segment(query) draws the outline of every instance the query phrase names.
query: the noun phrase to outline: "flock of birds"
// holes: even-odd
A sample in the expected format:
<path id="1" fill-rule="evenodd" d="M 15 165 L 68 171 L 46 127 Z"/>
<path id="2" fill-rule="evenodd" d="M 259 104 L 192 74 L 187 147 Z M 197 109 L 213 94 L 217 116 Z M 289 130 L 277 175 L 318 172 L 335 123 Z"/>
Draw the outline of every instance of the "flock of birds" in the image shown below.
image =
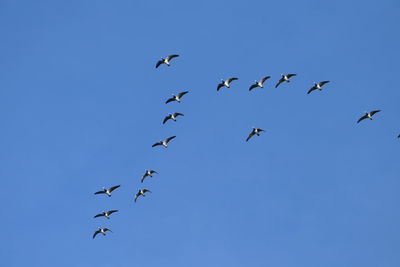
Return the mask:
<path id="1" fill-rule="evenodd" d="M 159 60 L 156 64 L 156 69 L 162 65 L 170 66 L 171 60 L 180 56 L 176 54 L 173 54 Z M 272 76 L 265 76 L 259 80 L 255 80 L 248 90 L 251 91 L 256 88 L 264 88 L 264 83 Z M 223 87 L 230 88 L 232 82 L 239 79 L 235 77 L 232 77 L 225 80 L 221 79 L 221 81 L 217 86 L 217 91 L 221 90 Z M 173 94 L 171 98 L 167 99 L 165 103 L 176 102 L 181 103 L 182 97 L 189 93 L 189 91 L 184 91 L 177 94 Z M 276 82 L 275 89 L 284 82 L 289 83 L 291 78 L 296 76 L 298 74 L 282 74 L 280 79 Z M 116 185 L 109 188 L 103 188 L 102 190 L 95 192 L 96 195 L 101 194 L 107 195 L 108 197 L 112 197 L 112 192 L 120 187 L 120 185 Z M 321 91 L 325 84 L 329 83 L 329 81 L 322 81 L 317 83 L 316 83 L 307 91 L 307 95 L 316 90 Z M 382 110 L 375 110 L 367 112 L 356 121 L 358 123 L 366 119 L 373 120 L 373 116 Z M 161 146 L 167 148 L 170 141 L 177 137 L 175 136 L 171 136 L 153 144 L 152 147 Z M 266 131 L 262 129 L 254 127 L 248 135 L 245 141 L 249 141 L 254 136 L 260 136 L 261 133 Z M 163 124 L 170 120 L 176 121 L 178 116 L 184 116 L 184 114 L 178 112 L 167 114 L 167 116 L 163 119 Z M 108 211 L 103 211 L 93 217 L 96 218 L 103 217 L 109 219 L 111 214 L 118 212 L 118 210 L 110 210 Z M 147 193 L 151 193 L 151 191 L 145 188 L 138 190 L 134 197 L 135 203 L 139 197 L 145 197 Z M 146 170 L 140 179 L 142 184 L 146 178 L 151 177 L 155 174 L 159 174 L 154 170 Z M 106 235 L 106 231 L 113 232 L 108 228 L 104 227 L 100 227 L 93 233 L 93 239 L 99 234 Z M 400 139 L 400 134 L 396 137 Z"/>

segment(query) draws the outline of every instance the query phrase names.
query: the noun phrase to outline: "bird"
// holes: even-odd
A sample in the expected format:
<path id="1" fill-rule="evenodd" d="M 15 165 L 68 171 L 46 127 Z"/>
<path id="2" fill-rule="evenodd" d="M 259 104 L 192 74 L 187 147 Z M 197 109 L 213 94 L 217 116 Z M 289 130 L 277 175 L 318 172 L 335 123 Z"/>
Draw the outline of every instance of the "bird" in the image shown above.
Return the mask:
<path id="1" fill-rule="evenodd" d="M 372 116 L 377 113 L 381 111 L 382 110 L 374 110 L 370 112 L 365 112 L 365 115 L 364 115 L 358 119 L 357 123 L 358 123 L 365 119 L 370 118 L 368 119 L 372 120 Z"/>
<path id="2" fill-rule="evenodd" d="M 98 230 L 95 231 L 93 235 L 93 240 L 96 236 L 96 235 L 100 233 L 104 235 L 103 236 L 107 235 L 105 233 L 108 231 L 112 232 L 110 229 L 106 228 L 100 228 L 99 226 Z"/>
<path id="3" fill-rule="evenodd" d="M 320 91 L 322 90 L 322 86 L 327 83 L 329 83 L 329 81 L 323 81 L 318 83 L 314 82 L 314 86 L 313 86 L 308 90 L 307 94 L 309 94 L 313 91 L 316 90 L 320 90 Z"/>
<path id="4" fill-rule="evenodd" d="M 288 80 L 292 77 L 298 75 L 296 74 L 286 74 L 288 75 L 281 74 L 282 77 L 279 80 L 275 86 L 276 89 L 281 83 L 286 82 L 290 82 L 290 80 Z"/>
<path id="5" fill-rule="evenodd" d="M 175 54 L 171 55 L 170 55 L 165 58 L 161 57 L 161 58 L 158 62 L 157 60 L 156 67 L 157 68 L 162 64 L 167 64 L 165 65 L 170 66 L 170 60 L 176 57 L 179 57 L 179 55 Z"/>
<path id="6" fill-rule="evenodd" d="M 238 78 L 232 77 L 233 78 L 229 78 L 226 80 L 221 79 L 221 81 L 218 85 L 217 87 L 217 91 L 219 91 L 222 87 L 226 86 L 224 87 L 230 88 L 230 83 L 235 80 L 238 80 Z"/>
<path id="7" fill-rule="evenodd" d="M 152 147 L 158 146 L 161 145 L 165 147 L 166 148 L 168 147 L 168 143 L 177 136 L 172 136 L 170 137 L 169 137 L 164 140 L 162 140 L 158 142 L 153 144 Z"/>
<path id="8" fill-rule="evenodd" d="M 182 96 L 183 96 L 189 92 L 190 91 L 186 91 L 182 92 L 178 93 L 180 94 L 175 95 L 173 94 L 171 98 L 170 98 L 164 103 L 168 104 L 170 102 L 176 101 L 180 103 Z"/>
<path id="9" fill-rule="evenodd" d="M 272 76 L 266 76 L 262 78 L 259 81 L 255 80 L 254 84 L 251 85 L 249 89 L 249 91 L 250 91 L 255 88 L 260 87 L 260 88 L 264 88 L 263 84 L 266 80 L 270 78 Z"/>
<path id="10" fill-rule="evenodd" d="M 107 211 L 104 211 L 94 216 L 94 218 L 102 217 L 103 216 L 108 219 L 110 218 L 109 216 L 113 213 L 118 212 L 118 210 L 108 210 L 110 211 L 105 212 Z"/>
<path id="11" fill-rule="evenodd" d="M 154 177 L 151 175 L 155 173 L 157 174 L 159 173 L 154 170 L 145 170 L 145 172 L 142 177 L 141 179 L 141 183 L 144 183 L 142 182 L 146 179 L 144 178 L 150 177 Z"/>
<path id="12" fill-rule="evenodd" d="M 107 189 L 104 186 L 102 190 L 94 193 L 95 194 L 105 194 L 110 197 L 111 197 L 111 192 L 120 187 L 120 185 L 115 185 L 117 186 L 113 186 Z"/>
<path id="13" fill-rule="evenodd" d="M 246 140 L 246 142 L 250 140 L 250 138 L 251 138 L 255 135 L 260 136 L 260 134 L 261 132 L 265 132 L 265 130 L 258 128 L 253 127 L 252 131 L 251 131 Z"/>
<path id="14" fill-rule="evenodd" d="M 141 196 L 145 197 L 145 193 L 147 192 L 151 193 L 151 191 L 147 189 L 139 189 L 137 193 L 136 193 L 134 197 L 134 201 L 136 202 L 139 196 Z"/>
<path id="15" fill-rule="evenodd" d="M 164 118 L 163 123 L 164 125 L 168 120 L 173 119 L 171 120 L 176 121 L 176 117 L 180 116 L 184 116 L 184 114 L 177 112 L 173 113 L 170 113 Z"/>

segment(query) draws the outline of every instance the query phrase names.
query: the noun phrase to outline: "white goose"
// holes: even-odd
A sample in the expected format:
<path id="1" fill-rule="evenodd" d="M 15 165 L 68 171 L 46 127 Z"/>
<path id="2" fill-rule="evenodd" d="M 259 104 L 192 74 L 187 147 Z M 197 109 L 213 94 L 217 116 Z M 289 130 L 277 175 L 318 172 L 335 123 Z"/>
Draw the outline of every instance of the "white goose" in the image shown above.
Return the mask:
<path id="1" fill-rule="evenodd" d="M 105 194 L 109 197 L 111 197 L 111 195 L 112 191 L 113 191 L 121 186 L 119 185 L 115 185 L 117 186 L 113 186 L 107 189 L 104 186 L 103 189 L 100 191 L 98 191 L 93 194 Z"/>
<path id="2" fill-rule="evenodd" d="M 167 104 L 171 102 L 175 101 L 179 103 L 180 103 L 182 97 L 190 91 L 183 91 L 185 92 L 180 92 L 180 93 L 176 95 L 172 94 L 172 97 L 168 99 L 165 103 Z"/>
<path id="3" fill-rule="evenodd" d="M 285 74 L 287 75 L 281 74 L 281 77 L 275 86 L 276 89 L 281 83 L 286 82 L 290 82 L 290 80 L 288 80 L 292 77 L 296 76 L 298 74 Z"/>
<path id="4" fill-rule="evenodd" d="M 170 137 L 169 137 L 164 140 L 162 140 L 158 142 L 153 144 L 152 147 L 159 146 L 160 146 L 160 145 L 165 147 L 166 148 L 168 147 L 168 143 L 177 136 L 172 136 Z"/>
<path id="5" fill-rule="evenodd" d="M 253 127 L 252 131 L 251 131 L 246 140 L 246 142 L 250 140 L 250 138 L 251 138 L 255 135 L 260 136 L 261 131 L 262 132 L 264 132 L 266 131 L 260 128 L 257 128 Z"/>
<path id="6" fill-rule="evenodd" d="M 161 58 L 156 64 L 156 68 L 157 68 L 162 64 L 166 64 L 164 65 L 170 66 L 170 60 L 176 57 L 179 57 L 179 55 L 175 54 L 171 55 L 170 55 L 165 58 L 161 57 Z"/>
<path id="7" fill-rule="evenodd" d="M 103 211 L 103 212 L 98 214 L 94 216 L 94 218 L 103 217 L 108 218 L 106 219 L 110 219 L 109 215 L 110 216 L 113 213 L 118 212 L 118 210 L 110 210 L 108 211 Z"/>
<path id="8" fill-rule="evenodd" d="M 254 84 L 251 85 L 249 89 L 249 91 L 250 91 L 255 88 L 259 87 L 260 88 L 264 88 L 263 84 L 264 84 L 265 81 L 271 77 L 272 76 L 268 76 L 261 78 L 259 81 L 255 80 Z"/>
<path id="9" fill-rule="evenodd" d="M 148 177 L 154 177 L 152 176 L 155 172 L 157 174 L 159 173 L 154 170 L 145 170 L 145 172 L 142 177 L 141 179 L 141 183 L 143 183 L 144 180 Z"/>
<path id="10" fill-rule="evenodd" d="M 147 189 L 141 189 L 135 194 L 134 199 L 135 203 L 140 195 L 141 196 L 145 197 L 145 193 L 149 192 L 150 194 L 151 192 L 151 191 Z"/>
<path id="11" fill-rule="evenodd" d="M 180 116 L 184 116 L 184 114 L 177 112 L 173 113 L 170 113 L 164 118 L 163 123 L 164 124 L 169 120 L 171 119 L 176 122 L 176 117 Z"/>
<path id="12" fill-rule="evenodd" d="M 362 120 L 367 119 L 373 120 L 372 117 L 375 114 L 381 111 L 382 110 L 376 110 L 369 112 L 365 112 L 365 115 L 364 115 L 358 119 L 357 123 L 361 122 Z"/>
<path id="13" fill-rule="evenodd" d="M 95 233 L 93 235 L 93 240 L 96 236 L 96 235 L 100 233 L 104 235 L 102 236 L 105 236 L 107 231 L 113 232 L 109 229 L 107 228 L 100 228 L 100 226 L 96 232 L 95 230 Z"/>
<path id="14" fill-rule="evenodd" d="M 232 77 L 233 78 L 229 78 L 226 80 L 221 79 L 221 81 L 218 85 L 217 87 L 217 91 L 218 91 L 223 87 L 231 88 L 230 87 L 230 83 L 235 80 L 238 80 L 238 78 Z"/>
<path id="15" fill-rule="evenodd" d="M 320 91 L 322 90 L 322 86 L 327 83 L 329 83 L 329 81 L 323 81 L 318 83 L 314 82 L 314 86 L 313 86 L 308 90 L 307 94 L 309 94 L 313 91 L 316 90 L 320 90 Z"/>

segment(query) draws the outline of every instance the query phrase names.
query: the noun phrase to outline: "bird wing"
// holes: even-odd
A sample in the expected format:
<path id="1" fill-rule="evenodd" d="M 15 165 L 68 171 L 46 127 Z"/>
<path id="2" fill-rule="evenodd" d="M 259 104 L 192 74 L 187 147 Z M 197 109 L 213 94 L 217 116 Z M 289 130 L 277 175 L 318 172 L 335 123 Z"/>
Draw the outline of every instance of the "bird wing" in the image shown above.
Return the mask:
<path id="1" fill-rule="evenodd" d="M 298 75 L 296 74 L 288 74 L 286 75 L 288 79 L 291 77 Z"/>
<path id="2" fill-rule="evenodd" d="M 157 60 L 156 67 L 157 69 L 162 63 L 163 65 L 163 60 L 159 60 L 158 62 Z"/>
<path id="3" fill-rule="evenodd" d="M 111 210 L 107 212 L 109 213 L 107 214 L 112 215 L 110 214 L 120 211 L 118 210 Z"/>
<path id="4" fill-rule="evenodd" d="M 308 94 L 309 94 L 313 91 L 317 89 L 317 87 L 315 85 L 309 89 L 307 93 Z"/>
<path id="5" fill-rule="evenodd" d="M 144 193 L 148 192 L 151 193 L 151 191 L 147 189 L 144 189 L 142 190 L 143 192 Z"/>
<path id="6" fill-rule="evenodd" d="M 322 86 L 327 83 L 329 83 L 329 81 L 323 81 L 318 84 L 321 86 Z"/>
<path id="7" fill-rule="evenodd" d="M 153 170 L 150 170 L 151 175 L 152 174 L 154 173 L 158 174 L 157 171 Z"/>
<path id="8" fill-rule="evenodd" d="M 263 77 L 260 81 L 262 85 L 266 80 L 270 78 L 272 76 L 267 76 Z"/>
<path id="9" fill-rule="evenodd" d="M 151 146 L 153 147 L 157 146 L 162 145 L 162 142 L 158 142 L 156 143 L 155 143 Z"/>
<path id="10" fill-rule="evenodd" d="M 172 117 L 169 115 L 165 117 L 163 121 L 163 125 L 164 124 Z"/>
<path id="11" fill-rule="evenodd" d="M 253 84 L 249 87 L 249 91 L 250 91 L 255 88 L 258 87 L 258 84 Z"/>
<path id="12" fill-rule="evenodd" d="M 266 131 L 260 128 L 257 128 L 257 131 L 260 132 L 264 132 Z"/>
<path id="13" fill-rule="evenodd" d="M 246 143 L 253 135 L 254 137 L 255 131 L 254 133 L 254 129 L 248 136 L 246 140 Z"/>
<path id="14" fill-rule="evenodd" d="M 165 140 L 167 144 L 169 142 L 177 136 L 172 136 L 170 137 L 169 137 Z"/>
<path id="15" fill-rule="evenodd" d="M 179 55 L 175 54 L 171 55 L 170 54 L 167 58 L 167 61 L 169 61 L 174 58 L 177 57 L 179 57 Z"/>
<path id="16" fill-rule="evenodd" d="M 377 113 L 381 111 L 382 110 L 375 110 L 370 112 L 371 116 L 372 116 Z"/>
<path id="17" fill-rule="evenodd" d="M 180 116 L 184 116 L 184 114 L 177 112 L 175 112 L 174 115 L 175 117 Z"/>
<path id="18" fill-rule="evenodd" d="M 363 120 L 369 117 L 368 116 L 366 113 L 364 116 L 360 117 L 358 121 L 356 122 L 358 123 Z"/>
<path id="19" fill-rule="evenodd" d="M 108 228 L 103 228 L 104 232 L 110 231 L 112 234 L 112 231 Z"/>
<path id="20" fill-rule="evenodd" d="M 165 102 L 166 104 L 170 102 L 175 101 L 175 97 L 172 97 L 170 98 Z"/>
<path id="21" fill-rule="evenodd" d="M 138 193 L 136 193 L 134 198 L 134 202 L 136 202 L 138 197 L 139 197 L 140 194 Z"/>
<path id="22" fill-rule="evenodd" d="M 105 190 L 101 190 L 103 191 L 98 191 L 93 194 L 104 194 L 105 192 Z"/>
<path id="23" fill-rule="evenodd" d="M 219 91 L 224 85 L 224 83 L 220 82 L 222 83 L 219 83 L 217 87 L 217 91 Z"/>
<path id="24" fill-rule="evenodd" d="M 100 230 L 99 230 L 95 231 L 95 233 L 93 235 L 93 240 L 95 238 L 98 233 L 100 233 Z"/>
<path id="25" fill-rule="evenodd" d="M 178 97 L 179 98 L 180 98 L 189 92 L 190 91 L 183 91 L 185 92 L 181 92 L 177 95 Z"/>
<path id="26" fill-rule="evenodd" d="M 282 79 L 281 77 L 275 86 L 276 89 L 284 80 L 283 76 Z"/>
<path id="27" fill-rule="evenodd" d="M 228 79 L 227 78 L 227 82 L 226 80 L 227 84 L 230 84 L 232 81 L 237 80 L 239 79 L 235 77 L 233 77 Z"/>
<path id="28" fill-rule="evenodd" d="M 109 192 L 111 192 L 120 187 L 120 185 L 117 185 L 109 188 Z"/>
<path id="29" fill-rule="evenodd" d="M 96 215 L 92 218 L 97 218 L 105 215 L 102 213 Z"/>

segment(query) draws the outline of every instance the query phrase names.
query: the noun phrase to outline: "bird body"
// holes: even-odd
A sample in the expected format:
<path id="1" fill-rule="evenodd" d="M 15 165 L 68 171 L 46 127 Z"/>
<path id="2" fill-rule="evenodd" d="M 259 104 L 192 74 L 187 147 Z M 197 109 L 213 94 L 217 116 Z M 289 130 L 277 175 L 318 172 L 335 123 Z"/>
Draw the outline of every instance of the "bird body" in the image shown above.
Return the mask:
<path id="1" fill-rule="evenodd" d="M 183 92 L 178 93 L 180 94 L 175 95 L 173 94 L 171 98 L 167 99 L 167 101 L 165 103 L 167 104 L 171 102 L 175 101 L 179 103 L 180 103 L 182 97 L 190 91 L 185 91 Z"/>
<path id="2" fill-rule="evenodd" d="M 257 81 L 256 79 L 254 83 L 255 84 L 253 84 L 249 87 L 249 91 L 253 90 L 253 89 L 258 87 L 260 88 L 264 88 L 264 85 L 263 85 L 266 80 L 270 78 L 270 76 L 266 76 Z"/>
<path id="3" fill-rule="evenodd" d="M 141 179 L 142 184 L 144 180 L 148 177 L 154 177 L 152 176 L 154 173 L 159 174 L 154 170 L 146 170 Z"/>
<path id="4" fill-rule="evenodd" d="M 137 193 L 136 193 L 134 197 L 134 201 L 136 202 L 139 196 L 145 197 L 145 195 L 147 192 L 151 193 L 151 191 L 147 189 L 139 189 Z"/>
<path id="5" fill-rule="evenodd" d="M 153 144 L 152 147 L 158 146 L 160 145 L 165 147 L 166 148 L 168 147 L 168 143 L 177 136 L 172 136 L 170 137 L 169 137 L 164 140 L 162 140 L 158 142 Z"/>
<path id="6" fill-rule="evenodd" d="M 290 82 L 290 78 L 295 76 L 298 74 L 285 74 L 287 75 L 281 74 L 281 78 L 280 78 L 275 86 L 276 89 L 281 83 L 286 82 Z"/>
<path id="7" fill-rule="evenodd" d="M 230 87 L 230 83 L 235 80 L 238 80 L 238 78 L 232 77 L 233 78 L 229 78 L 226 80 L 221 79 L 221 81 L 218 85 L 217 87 L 217 91 L 218 91 L 223 87 L 231 88 Z"/>
<path id="8" fill-rule="evenodd" d="M 260 128 L 257 128 L 253 127 L 252 131 L 251 131 L 246 140 L 246 142 L 250 140 L 254 135 L 260 136 L 260 133 L 266 131 Z"/>
<path id="9" fill-rule="evenodd" d="M 157 69 L 160 65 L 164 64 L 168 66 L 170 66 L 170 60 L 176 57 L 179 57 L 179 55 L 175 54 L 174 55 L 170 55 L 165 58 L 161 57 L 161 58 L 158 62 L 157 60 L 156 67 Z"/>
<path id="10" fill-rule="evenodd" d="M 374 110 L 370 112 L 365 112 L 365 114 L 361 117 L 358 119 L 357 123 L 361 122 L 362 120 L 367 119 L 373 120 L 373 115 L 381 111 L 382 110 Z"/>
<path id="11" fill-rule="evenodd" d="M 104 236 L 105 236 L 107 231 L 113 232 L 109 229 L 107 228 L 100 228 L 100 226 L 96 232 L 95 230 L 95 233 L 93 235 L 93 240 L 96 236 L 96 235 L 100 233 Z"/>
<path id="12" fill-rule="evenodd" d="M 109 216 L 113 213 L 118 212 L 118 210 L 112 210 L 108 211 L 103 211 L 103 212 L 98 214 L 94 216 L 94 218 L 103 217 L 107 218 L 107 219 L 111 218 Z"/>
<path id="13" fill-rule="evenodd" d="M 314 81 L 314 86 L 313 86 L 308 90 L 307 94 L 309 94 L 313 91 L 316 90 L 320 90 L 320 91 L 322 90 L 322 86 L 327 83 L 329 83 L 329 81 L 321 81 L 323 82 L 315 83 Z"/>
<path id="14" fill-rule="evenodd" d="M 184 114 L 177 112 L 173 113 L 170 113 L 164 118 L 163 123 L 164 124 L 169 120 L 171 119 L 176 122 L 176 118 L 179 116 L 184 116 Z"/>
<path id="15" fill-rule="evenodd" d="M 104 186 L 103 189 L 94 193 L 95 194 L 105 194 L 109 197 L 111 197 L 111 192 L 120 187 L 120 185 L 116 185 L 116 186 L 111 187 L 107 189 Z"/>

